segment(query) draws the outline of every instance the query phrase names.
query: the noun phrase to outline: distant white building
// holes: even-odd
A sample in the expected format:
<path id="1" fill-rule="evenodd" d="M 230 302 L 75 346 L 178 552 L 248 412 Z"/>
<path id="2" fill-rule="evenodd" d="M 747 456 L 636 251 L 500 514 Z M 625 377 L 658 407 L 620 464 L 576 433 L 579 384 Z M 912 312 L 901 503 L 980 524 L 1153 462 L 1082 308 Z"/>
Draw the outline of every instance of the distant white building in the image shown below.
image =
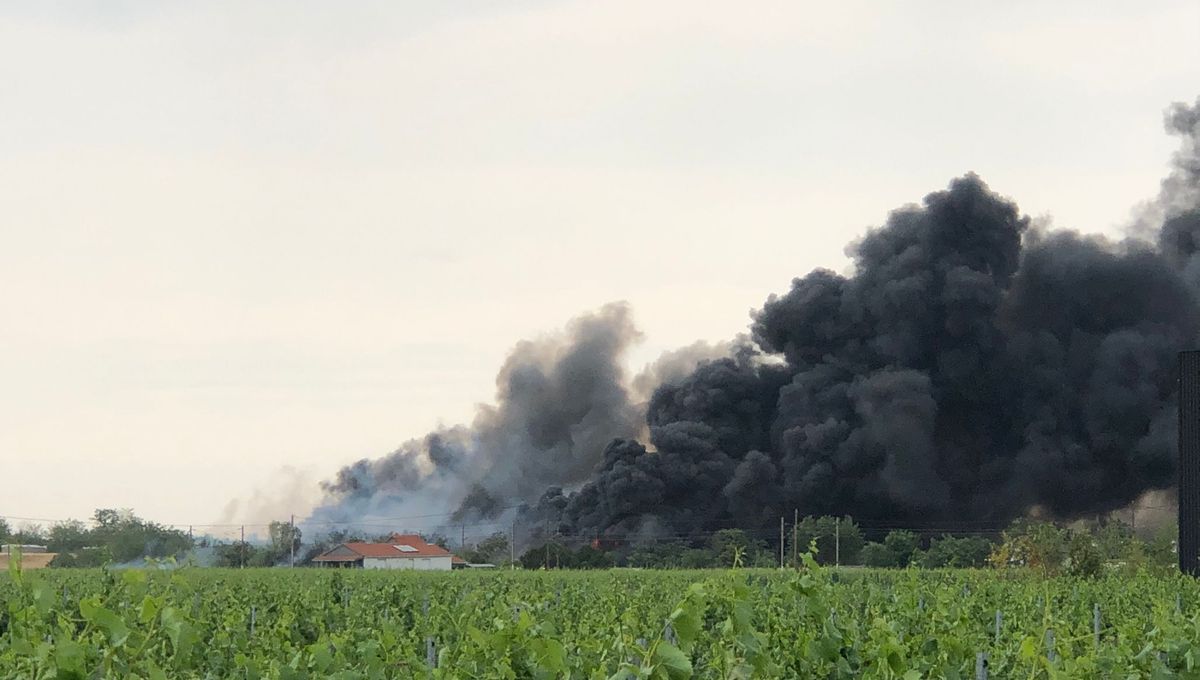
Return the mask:
<path id="1" fill-rule="evenodd" d="M 461 560 L 440 546 L 429 544 L 417 535 L 392 534 L 386 543 L 368 543 L 358 542 L 344 543 L 312 559 L 318 566 L 373 569 L 441 570 L 449 571 Z"/>

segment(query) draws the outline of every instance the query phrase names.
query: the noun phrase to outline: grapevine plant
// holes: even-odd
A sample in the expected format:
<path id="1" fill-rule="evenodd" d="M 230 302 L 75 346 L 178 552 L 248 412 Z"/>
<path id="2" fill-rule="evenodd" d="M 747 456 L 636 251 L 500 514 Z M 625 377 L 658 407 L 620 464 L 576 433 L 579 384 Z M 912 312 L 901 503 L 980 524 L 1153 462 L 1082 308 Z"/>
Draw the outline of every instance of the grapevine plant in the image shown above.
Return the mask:
<path id="1" fill-rule="evenodd" d="M 0 581 L 0 677 L 29 679 L 140 678 L 400 678 L 657 680 L 765 678 L 972 679 L 982 663 L 991 678 L 1167 678 L 1200 679 L 1200 587 L 1193 579 L 1144 573 L 1083 578 L 1007 570 L 837 570 L 822 568 L 807 554 L 797 570 L 654 571 L 620 570 L 590 572 L 520 571 L 429 573 L 302 569 L 46 570 L 25 573 L 15 566 Z"/>

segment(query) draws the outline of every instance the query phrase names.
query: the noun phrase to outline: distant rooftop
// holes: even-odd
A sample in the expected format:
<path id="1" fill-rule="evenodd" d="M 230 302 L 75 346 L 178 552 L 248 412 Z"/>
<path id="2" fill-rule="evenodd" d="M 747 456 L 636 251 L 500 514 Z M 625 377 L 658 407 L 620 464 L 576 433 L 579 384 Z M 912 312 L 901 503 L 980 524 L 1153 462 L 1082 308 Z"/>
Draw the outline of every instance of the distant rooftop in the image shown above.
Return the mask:
<path id="1" fill-rule="evenodd" d="M 387 542 L 381 543 L 352 542 L 344 543 L 315 558 L 315 562 L 347 562 L 365 558 L 387 559 L 392 558 L 417 558 L 454 557 L 450 552 L 439 546 L 428 543 L 419 535 L 393 533 L 388 537 Z M 354 555 L 333 555 L 340 548 L 344 548 Z"/>

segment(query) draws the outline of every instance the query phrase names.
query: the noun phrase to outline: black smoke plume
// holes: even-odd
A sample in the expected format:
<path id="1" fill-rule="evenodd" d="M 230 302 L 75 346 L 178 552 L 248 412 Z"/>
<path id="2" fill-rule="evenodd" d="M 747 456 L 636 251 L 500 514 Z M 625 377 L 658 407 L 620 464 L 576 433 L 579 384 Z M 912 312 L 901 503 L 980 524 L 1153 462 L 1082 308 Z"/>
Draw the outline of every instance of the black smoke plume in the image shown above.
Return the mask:
<path id="1" fill-rule="evenodd" d="M 972 173 L 896 212 L 846 250 L 854 265 L 848 276 L 821 269 L 794 280 L 788 293 L 770 297 L 754 315 L 750 335 L 660 384 L 641 409 L 619 370 L 620 351 L 635 333 L 619 306 L 575 323 L 566 343 L 520 349 L 501 373 L 499 407 L 483 411 L 474 426 L 436 433 L 379 461 L 363 461 L 345 469 L 327 488 L 338 511 L 388 499 L 449 494 L 462 511 L 490 517 L 519 502 L 525 523 L 551 525 L 564 534 L 622 536 L 644 531 L 687 536 L 725 527 L 767 528 L 783 514 L 847 514 L 874 521 L 1004 521 L 1034 510 L 1066 518 L 1124 507 L 1149 489 L 1169 487 L 1174 480 L 1174 356 L 1179 349 L 1195 344 L 1200 323 L 1200 102 L 1170 108 L 1166 128 L 1184 141 L 1158 199 L 1159 225 L 1155 240 L 1110 241 L 1069 231 L 1041 229 Z"/>

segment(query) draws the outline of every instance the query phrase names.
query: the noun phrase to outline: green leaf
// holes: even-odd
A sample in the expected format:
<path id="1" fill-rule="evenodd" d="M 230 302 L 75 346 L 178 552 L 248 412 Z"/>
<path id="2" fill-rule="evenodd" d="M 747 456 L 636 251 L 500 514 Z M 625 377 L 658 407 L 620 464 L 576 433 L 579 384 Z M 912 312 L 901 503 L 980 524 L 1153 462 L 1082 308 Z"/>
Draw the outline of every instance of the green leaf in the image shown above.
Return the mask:
<path id="1" fill-rule="evenodd" d="M 50 612 L 54 604 L 54 592 L 46 582 L 38 581 L 32 584 L 32 591 L 35 607 L 40 616 L 44 616 Z"/>
<path id="2" fill-rule="evenodd" d="M 692 677 L 693 671 L 690 659 L 678 648 L 664 641 L 659 643 L 655 649 L 652 661 L 663 668 L 671 680 L 685 680 Z"/>
<path id="3" fill-rule="evenodd" d="M 57 666 L 57 678 L 64 680 L 82 679 L 85 675 L 86 655 L 84 648 L 73 640 L 65 639 L 57 642 L 55 649 L 55 662 Z"/>
<path id="4" fill-rule="evenodd" d="M 158 610 L 161 604 L 159 600 L 148 595 L 143 598 L 139 613 L 139 621 L 143 624 L 148 624 L 157 616 Z"/>
<path id="5" fill-rule="evenodd" d="M 551 671 L 555 673 L 568 673 L 567 657 L 566 650 L 560 642 L 550 639 L 538 638 L 530 641 L 529 646 L 534 655 L 536 662 L 540 669 Z"/>
<path id="6" fill-rule="evenodd" d="M 904 664 L 902 656 L 897 651 L 889 651 L 886 656 L 887 663 L 892 672 L 899 674 L 904 670 Z"/>
<path id="7" fill-rule="evenodd" d="M 80 602 L 81 613 L 86 620 L 104 632 L 110 644 L 115 647 L 121 647 L 127 639 L 130 632 L 123 619 L 113 611 L 100 605 L 98 599 L 91 598 Z"/>

